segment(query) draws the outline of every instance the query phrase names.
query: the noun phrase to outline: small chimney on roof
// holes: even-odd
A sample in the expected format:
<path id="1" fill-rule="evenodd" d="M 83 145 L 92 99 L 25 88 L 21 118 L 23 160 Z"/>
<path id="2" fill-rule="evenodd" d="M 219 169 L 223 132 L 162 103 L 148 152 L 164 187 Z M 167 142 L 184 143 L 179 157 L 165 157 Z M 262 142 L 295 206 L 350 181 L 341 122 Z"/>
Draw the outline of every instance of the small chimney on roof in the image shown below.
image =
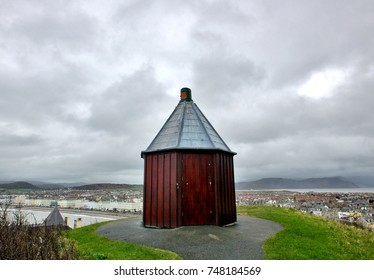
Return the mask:
<path id="1" fill-rule="evenodd" d="M 191 89 L 189 88 L 182 88 L 181 91 L 181 96 L 180 94 L 181 100 L 182 101 L 192 101 Z"/>

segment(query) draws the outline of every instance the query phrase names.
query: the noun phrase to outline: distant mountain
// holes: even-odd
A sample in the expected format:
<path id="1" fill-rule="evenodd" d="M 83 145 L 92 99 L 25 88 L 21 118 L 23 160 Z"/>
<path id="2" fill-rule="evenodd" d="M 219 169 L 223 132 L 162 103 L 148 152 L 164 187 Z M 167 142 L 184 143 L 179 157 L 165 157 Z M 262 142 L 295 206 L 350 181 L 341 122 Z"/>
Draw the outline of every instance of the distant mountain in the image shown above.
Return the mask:
<path id="1" fill-rule="evenodd" d="M 15 182 L 7 183 L 0 184 L 0 189 L 39 189 L 38 187 L 34 185 L 24 181 L 19 181 Z"/>
<path id="2" fill-rule="evenodd" d="M 50 183 L 39 183 L 37 184 L 33 184 L 36 186 L 42 189 L 48 190 L 49 189 L 62 189 L 67 187 L 64 187 L 64 186 L 60 184 Z"/>
<path id="3" fill-rule="evenodd" d="M 312 189 L 343 188 L 360 188 L 357 185 L 345 178 L 341 177 L 326 177 L 324 178 L 318 178 L 300 179 L 274 178 L 264 178 L 256 181 L 244 182 L 236 183 L 236 190 L 256 190 L 279 189 Z"/>
<path id="4" fill-rule="evenodd" d="M 30 184 L 38 188 L 47 190 L 50 189 L 57 189 L 70 188 L 85 185 L 87 185 L 87 183 L 80 182 L 70 183 L 54 183 L 42 181 L 30 180 L 24 180 L 22 181 L 0 181 L 0 188 L 6 188 L 2 186 L 5 185 L 10 185 L 12 189 L 13 187 L 9 184 L 14 184 L 16 185 L 21 182 Z"/>
<path id="5" fill-rule="evenodd" d="M 81 182 L 76 182 L 72 183 L 59 183 L 59 185 L 61 185 L 66 188 L 71 188 L 80 186 L 87 185 L 87 183 Z"/>
<path id="6" fill-rule="evenodd" d="M 105 190 L 103 189 L 110 190 L 122 189 L 137 190 L 143 190 L 143 186 L 141 185 L 126 184 L 104 183 L 96 183 L 92 184 L 82 183 L 51 183 L 39 181 L 27 181 L 29 182 L 23 181 L 0 181 L 0 189 L 22 189 L 45 190 L 58 189 L 71 188 L 79 190 Z"/>
<path id="7" fill-rule="evenodd" d="M 123 184 L 103 183 L 99 183 L 97 184 L 91 184 L 80 186 L 75 187 L 72 189 L 83 190 L 104 190 L 102 189 L 110 190 L 127 189 L 131 190 L 135 190 L 142 189 L 142 186 L 140 185 Z"/>
<path id="8" fill-rule="evenodd" d="M 54 183 L 42 181 L 29 181 L 28 179 L 28 182 L 43 189 L 58 189 L 69 188 L 73 187 L 80 186 L 87 184 L 88 183 L 77 183 L 79 182 L 73 183 Z"/>
<path id="9" fill-rule="evenodd" d="M 353 177 L 348 177 L 347 179 L 352 182 L 361 187 L 374 187 L 374 176 L 351 176 Z"/>

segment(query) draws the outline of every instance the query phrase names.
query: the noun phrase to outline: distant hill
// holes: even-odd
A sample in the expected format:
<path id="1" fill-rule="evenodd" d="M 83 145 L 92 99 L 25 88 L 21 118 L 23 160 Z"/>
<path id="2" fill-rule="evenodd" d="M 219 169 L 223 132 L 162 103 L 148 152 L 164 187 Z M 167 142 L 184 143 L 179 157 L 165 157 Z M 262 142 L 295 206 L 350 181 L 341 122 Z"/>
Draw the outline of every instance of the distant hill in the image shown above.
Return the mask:
<path id="1" fill-rule="evenodd" d="M 23 181 L 19 181 L 13 182 L 15 181 L 8 182 L 2 181 L 4 182 L 0 182 L 0 189 L 19 189 L 42 190 L 46 190 L 59 189 L 70 188 L 80 190 L 112 190 L 125 189 L 137 191 L 143 191 L 143 186 L 141 185 L 126 184 L 104 183 L 84 184 L 86 183 L 51 183 L 39 181 L 28 181 L 30 182 Z"/>
<path id="2" fill-rule="evenodd" d="M 73 187 L 73 189 L 82 190 L 104 190 L 102 189 L 111 190 L 125 189 L 134 190 L 142 190 L 142 186 L 140 185 L 123 184 L 103 183 L 99 183 L 95 184 L 90 184 L 81 186 Z"/>
<path id="3" fill-rule="evenodd" d="M 17 186 L 23 186 L 27 189 L 40 189 L 44 190 L 53 189 L 61 189 L 71 187 L 73 186 L 84 185 L 84 183 L 54 183 L 39 181 L 32 180 L 29 180 L 25 181 L 0 181 L 0 190 L 1 188 L 5 189 L 5 188 L 9 189 L 20 188 Z"/>
<path id="4" fill-rule="evenodd" d="M 79 182 L 76 182 L 72 183 L 59 183 L 59 185 L 61 185 L 66 188 L 71 188 L 80 186 L 87 185 L 87 183 Z"/>
<path id="5" fill-rule="evenodd" d="M 360 188 L 357 185 L 345 178 L 341 177 L 326 177 L 324 178 L 315 178 L 303 179 L 295 180 L 297 179 L 277 178 L 265 178 L 255 181 L 244 182 L 236 183 L 236 190 L 256 190 L 279 189 L 312 189 L 343 188 Z"/>
<path id="6" fill-rule="evenodd" d="M 38 187 L 34 185 L 24 181 L 16 181 L 18 182 L 4 183 L 0 184 L 0 189 L 39 189 Z"/>
<path id="7" fill-rule="evenodd" d="M 46 190 L 51 189 L 61 189 L 65 188 L 64 186 L 60 184 L 48 183 L 39 183 L 37 184 L 33 184 L 39 188 Z"/>
<path id="8" fill-rule="evenodd" d="M 73 187 L 80 186 L 87 184 L 88 183 L 81 183 L 75 182 L 77 183 L 54 183 L 42 181 L 27 181 L 30 183 L 42 189 L 58 189 L 69 188 Z"/>

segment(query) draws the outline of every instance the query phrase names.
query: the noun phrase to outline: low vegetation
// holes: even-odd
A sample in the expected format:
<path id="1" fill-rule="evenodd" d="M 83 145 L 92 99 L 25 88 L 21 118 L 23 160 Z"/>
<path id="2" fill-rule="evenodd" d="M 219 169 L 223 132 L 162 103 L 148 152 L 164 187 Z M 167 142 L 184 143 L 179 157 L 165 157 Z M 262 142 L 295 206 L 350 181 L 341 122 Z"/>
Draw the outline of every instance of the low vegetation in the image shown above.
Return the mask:
<path id="1" fill-rule="evenodd" d="M 281 260 L 374 260 L 374 233 L 351 226 L 346 225 L 292 209 L 261 206 L 239 206 L 238 215 L 246 215 L 274 221 L 282 225 L 284 229 L 267 240 L 263 246 L 266 259 Z M 96 229 L 104 223 L 100 223 L 72 230 L 62 231 L 56 228 L 43 225 L 28 225 L 20 214 L 10 221 L 6 218 L 5 210 L 0 214 L 0 260 L 23 259 L 76 259 L 95 260 L 99 259 L 116 260 L 149 260 L 168 259 L 172 260 L 181 259 L 178 255 L 172 252 L 140 245 L 124 242 L 110 240 L 97 234 Z"/>
<path id="2" fill-rule="evenodd" d="M 97 235 L 95 230 L 104 223 L 99 223 L 68 231 L 65 235 L 70 239 L 76 241 L 78 245 L 80 259 L 91 259 L 126 260 L 172 260 L 181 259 L 178 255 L 172 252 L 140 245 L 124 242 L 110 240 L 104 237 Z"/>
<path id="3" fill-rule="evenodd" d="M 60 228 L 43 225 L 32 225 L 27 223 L 21 213 L 17 213 L 12 219 L 8 219 L 6 210 L 2 209 L 0 217 L 0 260 L 62 260 L 77 259 L 76 243 L 64 237 Z"/>
<path id="4" fill-rule="evenodd" d="M 237 208 L 239 214 L 252 216 L 274 221 L 282 225 L 284 229 L 266 241 L 263 247 L 265 253 L 266 259 L 283 260 L 374 260 L 374 233 L 351 226 L 341 224 L 335 221 L 329 220 L 291 209 L 261 206 L 242 206 Z"/>
<path id="5" fill-rule="evenodd" d="M 351 226 L 344 225 L 334 221 L 318 217 L 292 209 L 260 206 L 242 206 L 238 208 L 238 213 L 242 215 L 247 215 L 274 221 L 282 225 L 284 229 L 266 241 L 263 247 L 265 252 L 266 259 L 285 260 L 374 260 L 374 233 Z M 93 259 L 180 259 L 177 255 L 171 252 L 156 249 L 138 245 L 116 241 L 112 241 L 99 236 L 95 233 L 95 229 L 102 224 L 95 224 L 90 226 L 74 230 L 69 233 L 68 237 L 76 241 L 80 250 L 82 258 Z"/>

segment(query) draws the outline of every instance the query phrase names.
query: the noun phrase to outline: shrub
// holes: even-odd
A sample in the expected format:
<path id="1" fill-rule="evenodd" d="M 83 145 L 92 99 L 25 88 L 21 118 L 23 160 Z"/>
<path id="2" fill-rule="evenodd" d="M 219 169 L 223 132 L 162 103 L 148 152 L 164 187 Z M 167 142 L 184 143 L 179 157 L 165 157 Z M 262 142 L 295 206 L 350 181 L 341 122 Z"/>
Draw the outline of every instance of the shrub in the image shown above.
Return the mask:
<path id="1" fill-rule="evenodd" d="M 27 223 L 25 217 L 23 217 L 20 211 L 14 215 L 14 218 L 11 222 L 8 218 L 7 211 L 8 207 L 2 207 L 2 212 L 0 218 L 0 260 L 59 260 L 63 259 L 68 260 L 77 258 L 77 251 L 75 242 L 64 237 L 62 233 L 62 228 L 47 226 L 44 224 L 39 225 Z"/>

